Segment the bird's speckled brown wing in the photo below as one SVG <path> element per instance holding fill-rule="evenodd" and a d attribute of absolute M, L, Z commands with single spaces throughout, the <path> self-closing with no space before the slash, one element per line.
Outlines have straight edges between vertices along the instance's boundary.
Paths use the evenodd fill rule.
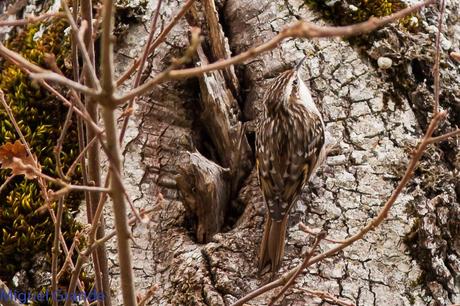
<path fill-rule="evenodd" d="M 304 183 L 308 180 L 318 161 L 318 157 L 325 141 L 323 124 L 317 115 L 308 111 L 303 104 L 293 104 L 289 110 L 285 109 L 281 111 L 274 116 L 265 118 L 261 123 L 257 135 L 256 145 L 257 163 L 260 183 L 268 208 L 270 217 L 275 221 L 279 221 L 287 214 L 299 194 Z"/>

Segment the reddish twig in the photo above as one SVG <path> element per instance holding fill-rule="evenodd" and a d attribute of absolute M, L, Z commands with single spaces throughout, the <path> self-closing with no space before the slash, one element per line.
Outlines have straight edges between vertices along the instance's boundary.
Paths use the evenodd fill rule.
<path fill-rule="evenodd" d="M 150 32 L 148 37 L 146 46 L 144 48 L 138 70 L 137 74 L 133 83 L 133 89 L 139 86 L 141 82 L 142 74 L 147 59 L 149 54 L 150 46 L 152 43 L 153 37 L 156 30 L 156 27 L 160 11 L 162 0 L 158 0 L 156 9 L 151 25 Z M 131 112 L 128 112 L 124 118 L 120 133 L 119 140 L 121 144 L 124 138 L 125 132 L 127 128 Z M 136 101 L 136 97 L 132 98 L 128 104 L 127 109 L 132 109 Z"/>
<path fill-rule="evenodd" d="M 3 183 L 0 187 L 0 193 L 2 192 L 15 176 L 14 175 L 10 175 Z"/>
<path fill-rule="evenodd" d="M 81 24 L 81 28 L 79 29 L 65 0 L 62 4 L 68 20 L 74 34 L 75 39 L 78 47 L 82 55 L 84 64 L 86 69 L 90 72 L 87 74 L 90 78 L 91 83 L 92 87 L 99 91 L 101 90 L 101 86 L 96 74 L 95 68 L 92 60 L 86 46 L 84 40 L 84 36 L 83 38 L 85 32 L 88 28 L 88 20 L 82 20 Z"/>
<path fill-rule="evenodd" d="M 430 137 L 430 138 L 428 141 L 429 144 L 439 142 L 446 140 L 450 138 L 457 137 L 460 135 L 460 129 L 458 129 L 453 131 L 442 135 L 434 137 Z"/>
<path fill-rule="evenodd" d="M 82 161 L 86 153 L 89 148 L 97 143 L 98 138 L 96 137 L 95 137 L 91 139 L 91 141 L 82 149 L 81 149 L 79 154 L 75 159 L 69 168 L 66 174 L 65 175 L 66 177 L 70 177 L 73 173 L 75 170 L 79 162 Z"/>
<path fill-rule="evenodd" d="M 155 40 L 149 47 L 148 55 L 152 54 L 157 47 L 164 41 L 167 36 L 177 23 L 186 13 L 190 8 L 195 1 L 196 0 L 188 0 L 181 9 L 163 30 Z M 124 84 L 122 83 L 127 80 L 141 63 L 141 58 L 135 60 L 132 66 L 130 66 L 116 82 L 117 86 Z"/>
<path fill-rule="evenodd" d="M 342 306 L 355 306 L 356 304 L 351 302 L 345 301 L 337 298 L 331 294 L 327 292 L 317 290 L 305 289 L 300 289 L 310 295 L 316 296 L 320 298 L 324 301 L 334 304 Z"/>
<path fill-rule="evenodd" d="M 321 233 L 317 235 L 316 234 L 315 239 L 313 245 L 310 250 L 310 251 L 306 253 L 305 257 L 301 265 L 299 265 L 296 271 L 290 278 L 282 288 L 279 293 L 272 298 L 268 306 L 272 306 L 291 286 L 293 286 L 296 279 L 304 270 L 308 264 L 308 263 L 314 252 L 323 238 L 325 237 L 325 233 Z"/>
<path fill-rule="evenodd" d="M 302 223 L 300 223 L 299 226 L 300 229 L 305 232 L 309 234 L 316 235 L 320 234 L 320 232 L 317 232 L 309 228 L 309 227 Z M 321 240 L 324 240 L 333 243 L 340 244 L 344 242 L 343 240 L 338 240 L 325 237 Z"/>
<path fill-rule="evenodd" d="M 434 95 L 435 99 L 433 107 L 433 113 L 437 113 L 439 109 L 440 89 L 440 72 L 439 74 L 440 68 L 440 37 L 442 32 L 442 28 L 443 18 L 445 10 L 445 0 L 441 0 L 440 5 L 440 13 L 438 23 L 438 30 L 436 34 L 435 51 L 435 59 L 433 71 L 434 77 Z"/>
<path fill-rule="evenodd" d="M 0 291 L 4 292 L 7 298 L 3 298 L 2 301 L 2 305 L 7 306 L 20 306 L 23 304 L 20 304 L 15 295 L 9 295 L 10 292 L 13 293 L 1 279 L 0 281 Z"/>
<path fill-rule="evenodd" d="M 57 292 L 58 286 L 58 258 L 60 253 L 59 246 L 59 236 L 62 235 L 61 228 L 62 217 L 64 209 L 64 199 L 62 198 L 58 200 L 56 214 L 56 221 L 54 225 L 54 236 L 52 250 L 51 249 L 52 257 L 51 265 L 52 281 L 52 288 L 53 292 Z M 53 305 L 57 305 L 57 300 L 53 298 L 52 301 Z"/>
<path fill-rule="evenodd" d="M 299 21 L 292 25 L 286 28 L 273 38 L 267 42 L 252 48 L 233 57 L 210 64 L 199 67 L 178 70 L 166 71 L 159 74 L 154 78 L 117 99 L 118 103 L 123 103 L 135 97 L 146 93 L 163 81 L 173 79 L 183 79 L 198 76 L 210 71 L 226 68 L 231 65 L 239 64 L 260 54 L 271 50 L 275 48 L 284 40 L 289 37 L 298 38 L 340 37 L 348 37 L 370 32 L 389 23 L 406 16 L 420 9 L 424 6 L 434 3 L 436 0 L 426 0 L 387 16 L 379 18 L 371 17 L 368 21 L 347 26 L 336 27 L 332 26 L 321 26 L 305 21 Z"/>
<path fill-rule="evenodd" d="M 14 20 L 10 21 L 0 21 L 0 27 L 11 26 L 22 26 L 31 24 L 53 18 L 64 18 L 66 14 L 60 13 L 46 13 L 38 16 L 36 16 L 30 15 L 23 19 Z"/>

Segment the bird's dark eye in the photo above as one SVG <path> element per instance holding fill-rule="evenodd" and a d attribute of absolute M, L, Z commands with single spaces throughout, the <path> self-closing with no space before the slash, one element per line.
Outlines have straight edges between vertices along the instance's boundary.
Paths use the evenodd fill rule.
<path fill-rule="evenodd" d="M 296 79 L 294 79 L 293 83 L 294 84 L 292 85 L 296 87 L 298 84 L 298 80 Z"/>

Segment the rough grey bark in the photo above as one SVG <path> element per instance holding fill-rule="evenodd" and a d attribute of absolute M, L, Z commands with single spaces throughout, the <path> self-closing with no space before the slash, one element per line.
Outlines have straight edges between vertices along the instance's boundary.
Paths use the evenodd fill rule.
<path fill-rule="evenodd" d="M 288 40 L 275 50 L 237 67 L 242 89 L 244 115 L 247 120 L 256 119 L 264 89 L 271 77 L 305 54 L 311 55 L 303 72 L 326 119 L 330 143 L 337 144 L 338 148 L 305 191 L 292 213 L 286 255 L 282 270 L 290 268 L 299 262 L 299 256 L 313 240 L 297 228 L 296 224 L 301 221 L 312 227 L 328 229 L 329 234 L 340 239 L 354 233 L 376 213 L 395 185 L 406 164 L 409 148 L 415 144 L 424 126 L 414 114 L 411 92 L 400 94 L 392 80 L 399 72 L 378 71 L 373 58 L 361 53 L 347 42 L 337 39 L 322 39 L 312 41 Z M 256 272 L 255 259 L 262 230 L 264 206 L 254 173 L 247 178 L 236 201 L 245 208 L 243 215 L 229 231 L 215 235 L 212 242 L 204 245 L 195 243 L 184 216 L 184 208 L 173 179 L 181 162 L 177 152 L 195 147 L 201 150 L 210 145 L 209 139 L 199 138 L 203 123 L 195 106 L 199 98 L 194 80 L 172 83 L 158 89 L 143 102 L 137 113 L 139 135 L 129 148 L 143 152 L 142 162 L 147 169 L 140 186 L 143 197 L 139 204 L 154 194 L 153 182 L 158 182 L 165 200 L 159 206 L 158 216 L 149 231 L 153 251 L 144 251 L 153 263 L 138 260 L 144 275 L 153 275 L 151 282 L 160 286 L 151 305 L 182 304 L 220 305 L 231 302 L 267 281 L 267 276 L 259 277 Z M 302 288 L 325 290 L 360 305 L 380 304 L 397 305 L 448 303 L 431 292 L 424 281 L 422 268 L 410 253 L 404 239 L 420 221 L 410 208 L 416 203 L 426 203 L 431 198 L 422 192 L 422 177 L 418 177 L 393 208 L 387 221 L 378 229 L 342 253 L 311 268 L 286 297 L 284 304 L 319 304 L 320 300 L 306 295 Z M 229 0 L 221 7 L 220 16 L 233 53 L 238 53 L 267 40 L 297 17 L 324 24 L 318 13 L 311 12 L 301 1 L 245 1 Z M 184 35 L 188 25 L 184 23 L 169 37 L 166 49 L 160 49 L 152 62 L 159 72 L 161 60 L 175 46 L 185 46 Z M 438 185 L 441 193 L 450 188 L 449 181 Z M 266 295 L 253 302 L 258 305 L 266 303 Z M 458 294 L 454 292 L 450 294 L 451 303 L 458 300 Z M 329 249 L 329 243 L 323 242 L 320 250 Z M 435 164 L 444 167 L 448 164 L 439 159 Z M 139 32 L 135 32 L 136 41 L 139 41 Z M 141 144 L 141 148 L 135 149 L 135 143 Z M 410 39 L 410 35 L 404 35 L 403 40 Z M 131 154 L 128 149 L 127 161 Z"/>
<path fill-rule="evenodd" d="M 210 161 L 198 152 L 191 153 L 185 152 L 181 158 L 181 164 L 178 169 L 179 174 L 176 177 L 177 186 L 181 193 L 182 200 L 187 210 L 187 217 L 192 221 L 196 219 L 194 229 L 197 242 L 202 243 L 209 242 L 215 234 L 221 230 L 227 210 L 227 204 L 230 198 L 230 190 L 228 187 L 231 185 L 229 171 Z"/>

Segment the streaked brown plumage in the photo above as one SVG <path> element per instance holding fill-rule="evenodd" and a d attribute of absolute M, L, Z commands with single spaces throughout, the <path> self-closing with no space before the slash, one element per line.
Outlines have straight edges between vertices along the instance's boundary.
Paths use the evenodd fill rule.
<path fill-rule="evenodd" d="M 312 99 L 310 92 L 299 76 L 298 72 L 303 60 L 295 67 L 280 74 L 273 82 L 264 99 L 265 113 L 257 132 L 256 145 L 256 155 L 260 186 L 264 195 L 267 211 L 263 237 L 260 248 L 259 257 L 259 271 L 269 264 L 273 273 L 279 269 L 284 252 L 286 230 L 289 212 L 300 193 L 303 186 L 309 179 L 324 158 L 325 153 L 324 146 L 325 138 L 322 118 Z"/>

